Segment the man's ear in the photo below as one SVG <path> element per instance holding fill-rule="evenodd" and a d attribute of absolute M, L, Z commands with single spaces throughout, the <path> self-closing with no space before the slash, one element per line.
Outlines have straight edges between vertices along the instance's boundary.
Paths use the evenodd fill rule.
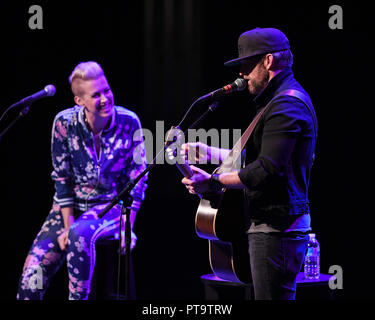
<path fill-rule="evenodd" d="M 264 65 L 267 70 L 271 70 L 273 66 L 274 62 L 274 58 L 272 54 L 267 54 L 265 58 L 263 64 L 264 62 Z"/>

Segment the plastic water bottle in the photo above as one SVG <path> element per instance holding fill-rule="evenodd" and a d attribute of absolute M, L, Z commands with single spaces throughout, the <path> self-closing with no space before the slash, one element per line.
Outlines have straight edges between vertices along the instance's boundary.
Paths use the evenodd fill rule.
<path fill-rule="evenodd" d="M 304 274 L 306 279 L 319 279 L 320 273 L 320 246 L 315 236 L 312 232 L 309 236 L 308 249 L 305 257 L 304 266 Z"/>

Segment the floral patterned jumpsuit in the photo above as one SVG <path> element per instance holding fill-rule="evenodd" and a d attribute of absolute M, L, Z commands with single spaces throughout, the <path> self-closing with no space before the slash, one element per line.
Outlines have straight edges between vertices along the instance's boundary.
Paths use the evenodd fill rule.
<path fill-rule="evenodd" d="M 102 219 L 97 216 L 102 210 L 127 183 L 131 179 L 136 178 L 146 167 L 146 159 L 141 124 L 136 114 L 122 107 L 115 106 L 110 123 L 101 133 L 100 151 L 98 156 L 95 147 L 94 137 L 86 122 L 83 107 L 77 106 L 61 111 L 55 118 L 52 131 L 52 159 L 53 167 L 52 178 L 55 182 L 55 192 L 52 208 L 35 240 L 32 245 L 25 263 L 19 285 L 17 299 L 42 299 L 51 279 L 62 264 L 66 257 L 69 276 L 69 299 L 76 300 L 83 300 L 88 298 L 96 258 L 95 243 L 98 239 L 113 237 L 118 230 L 121 213 L 121 208 L 117 204 Z M 64 230 L 64 224 L 61 210 L 65 207 L 74 207 L 75 221 L 69 230 L 67 250 L 62 251 L 57 242 L 57 238 Z M 144 176 L 131 192 L 133 199 L 131 210 L 138 210 L 145 194 L 147 176 Z"/>

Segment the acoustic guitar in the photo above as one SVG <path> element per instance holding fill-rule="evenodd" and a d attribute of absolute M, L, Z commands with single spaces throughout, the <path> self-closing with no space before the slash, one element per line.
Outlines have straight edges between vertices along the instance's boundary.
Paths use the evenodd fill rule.
<path fill-rule="evenodd" d="M 201 200 L 196 213 L 195 220 L 196 235 L 209 241 L 209 260 L 212 271 L 219 278 L 233 282 L 240 283 L 251 283 L 250 263 L 248 249 L 247 231 L 244 213 L 244 191 L 233 189 L 222 189 L 222 192 L 216 192 L 199 195 Z M 169 146 L 166 150 L 168 156 L 170 160 L 175 159 L 177 167 L 185 177 L 190 178 L 193 174 L 188 162 L 180 155 L 179 149 L 182 132 L 174 131 L 174 143 Z M 214 172 L 224 173 L 226 166 L 220 166 Z"/>

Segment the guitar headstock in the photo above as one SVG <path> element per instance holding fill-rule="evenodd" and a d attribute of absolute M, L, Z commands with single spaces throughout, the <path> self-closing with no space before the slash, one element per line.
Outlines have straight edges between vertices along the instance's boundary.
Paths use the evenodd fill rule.
<path fill-rule="evenodd" d="M 167 147 L 165 150 L 167 155 L 168 163 L 173 164 L 176 162 L 180 163 L 184 163 L 186 161 L 182 161 L 181 152 L 181 147 L 184 142 L 184 134 L 182 130 L 181 130 L 177 127 L 171 127 L 171 128 L 167 133 L 167 137 L 165 143 Z"/>
<path fill-rule="evenodd" d="M 193 173 L 184 155 L 181 155 L 181 147 L 185 141 L 183 131 L 178 127 L 172 127 L 168 132 L 167 138 L 165 144 L 168 145 L 165 150 L 166 154 L 166 159 L 169 164 L 175 164 L 185 177 L 192 177 Z"/>

